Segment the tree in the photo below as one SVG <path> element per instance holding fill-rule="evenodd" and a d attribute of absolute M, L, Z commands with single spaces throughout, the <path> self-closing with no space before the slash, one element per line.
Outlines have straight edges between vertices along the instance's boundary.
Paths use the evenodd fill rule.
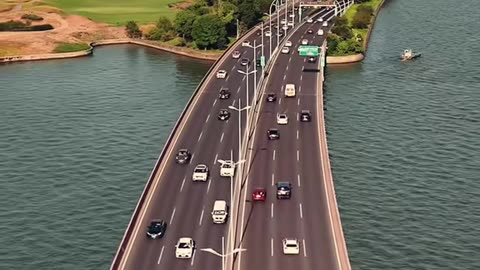
<path fill-rule="evenodd" d="M 149 32 L 147 36 L 148 39 L 164 41 L 167 41 L 172 39 L 175 38 L 175 29 L 171 21 L 167 17 L 163 16 L 162 15 L 157 22 L 156 27 Z"/>
<path fill-rule="evenodd" d="M 175 21 L 175 31 L 185 39 L 190 40 L 192 40 L 192 33 L 193 25 L 197 16 L 195 13 L 190 10 L 182 10 L 176 14 Z"/>
<path fill-rule="evenodd" d="M 340 16 L 342 17 L 336 17 L 334 20 L 335 27 L 336 26 L 343 26 L 343 25 L 347 26 L 348 24 L 348 19 L 344 16 Z"/>
<path fill-rule="evenodd" d="M 344 40 L 347 40 L 352 38 L 353 37 L 353 33 L 351 29 L 346 25 L 337 25 L 335 24 L 332 28 L 332 32 L 340 37 Z"/>
<path fill-rule="evenodd" d="M 352 27 L 358 29 L 363 29 L 367 28 L 370 23 L 371 17 L 371 15 L 364 12 L 357 12 L 354 16 L 352 20 Z"/>
<path fill-rule="evenodd" d="M 354 0 L 355 4 L 360 4 L 371 1 L 369 0 L 355 0 L 355 2 Z"/>
<path fill-rule="evenodd" d="M 358 7 L 356 13 L 364 13 L 369 15 L 373 15 L 374 10 L 373 9 L 370 5 L 363 4 L 359 6 Z"/>
<path fill-rule="evenodd" d="M 128 21 L 125 28 L 126 32 L 128 37 L 133 38 L 139 38 L 142 36 L 142 32 L 139 28 L 136 22 L 134 21 Z"/>
<path fill-rule="evenodd" d="M 327 48 L 328 46 L 327 53 L 329 54 L 333 54 L 336 52 L 338 44 L 341 40 L 337 35 L 330 33 L 327 36 Z"/>
<path fill-rule="evenodd" d="M 260 17 L 261 19 L 261 13 L 260 13 L 258 8 L 254 1 L 255 0 L 244 0 L 238 5 L 239 15 L 239 19 L 242 23 L 244 25 L 248 28 L 250 28 L 254 26 L 257 22 Z"/>
<path fill-rule="evenodd" d="M 200 49 L 205 48 L 223 48 L 227 44 L 225 24 L 223 23 L 221 18 L 218 15 L 210 14 L 199 17 L 194 23 L 192 31 L 192 36 L 196 44 Z"/>

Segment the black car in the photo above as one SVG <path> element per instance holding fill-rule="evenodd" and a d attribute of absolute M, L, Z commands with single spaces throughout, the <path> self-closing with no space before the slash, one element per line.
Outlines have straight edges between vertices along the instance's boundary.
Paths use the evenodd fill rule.
<path fill-rule="evenodd" d="M 262 60 L 258 59 L 256 61 L 256 66 L 259 67 L 261 66 L 261 61 Z"/>
<path fill-rule="evenodd" d="M 148 227 L 147 236 L 152 239 L 162 238 L 164 235 L 167 227 L 167 223 L 165 221 L 161 220 L 152 220 L 149 226 Z"/>
<path fill-rule="evenodd" d="M 249 59 L 245 58 L 242 58 L 240 62 L 240 63 L 242 66 L 246 66 L 250 63 Z"/>
<path fill-rule="evenodd" d="M 290 199 L 291 197 L 292 190 L 291 185 L 289 182 L 279 182 L 276 184 L 277 188 L 277 199 Z"/>
<path fill-rule="evenodd" d="M 179 164 L 185 164 L 189 163 L 189 162 L 191 158 L 191 153 L 186 149 L 180 149 L 177 154 L 176 157 L 176 162 Z"/>
<path fill-rule="evenodd" d="M 230 113 L 229 111 L 225 109 L 221 109 L 218 114 L 218 119 L 224 121 L 229 119 L 230 117 Z"/>
<path fill-rule="evenodd" d="M 219 98 L 222 99 L 229 99 L 231 94 L 228 88 L 221 88 L 219 92 Z"/>
<path fill-rule="evenodd" d="M 313 34 L 313 30 L 312 29 L 308 29 L 307 32 L 309 34 Z"/>
<path fill-rule="evenodd" d="M 311 56 L 308 58 L 308 62 L 311 63 L 315 63 L 317 60 L 317 58 L 313 56 Z"/>
<path fill-rule="evenodd" d="M 311 120 L 311 115 L 310 111 L 306 110 L 302 110 L 300 114 L 300 121 L 303 122 L 310 122 Z"/>
<path fill-rule="evenodd" d="M 280 138 L 280 135 L 278 129 L 272 128 L 271 128 L 267 130 L 267 135 L 269 140 L 275 140 Z"/>
<path fill-rule="evenodd" d="M 267 94 L 266 101 L 269 102 L 275 102 L 276 100 L 276 95 L 272 93 L 268 93 L 270 94 Z"/>

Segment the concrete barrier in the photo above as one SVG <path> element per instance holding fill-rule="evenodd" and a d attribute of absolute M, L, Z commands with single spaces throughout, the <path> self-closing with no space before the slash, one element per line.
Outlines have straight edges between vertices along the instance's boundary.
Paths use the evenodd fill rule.
<path fill-rule="evenodd" d="M 326 59 L 326 63 L 329 64 L 343 64 L 359 62 L 363 60 L 364 58 L 364 54 L 360 53 L 360 54 L 351 55 L 343 56 L 327 56 Z"/>
<path fill-rule="evenodd" d="M 45 60 L 54 59 L 60 59 L 73 58 L 91 55 L 93 52 L 93 48 L 91 45 L 89 49 L 75 52 L 61 53 L 40 54 L 32 55 L 28 55 L 10 56 L 0 57 L 0 63 L 9 63 L 13 62 L 32 61 Z"/>

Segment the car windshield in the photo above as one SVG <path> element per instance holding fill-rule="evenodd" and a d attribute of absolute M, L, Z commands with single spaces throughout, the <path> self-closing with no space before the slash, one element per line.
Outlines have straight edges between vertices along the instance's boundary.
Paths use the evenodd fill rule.
<path fill-rule="evenodd" d="M 298 246 L 294 243 L 288 243 L 286 246 L 288 247 L 295 248 Z"/>
<path fill-rule="evenodd" d="M 184 249 L 188 249 L 192 247 L 191 246 L 190 243 L 186 242 L 181 242 L 180 244 L 179 242 L 178 248 Z"/>
<path fill-rule="evenodd" d="M 202 167 L 198 168 L 197 169 L 196 167 L 195 172 L 199 173 L 203 173 L 206 172 L 206 168 Z"/>
<path fill-rule="evenodd" d="M 187 151 L 185 150 L 180 150 L 179 153 L 179 155 L 183 155 L 181 156 L 186 155 L 187 155 Z"/>
<path fill-rule="evenodd" d="M 225 213 L 225 211 L 223 210 L 217 210 L 213 211 L 213 214 L 216 215 L 224 215 Z"/>
<path fill-rule="evenodd" d="M 231 168 L 232 166 L 232 165 L 228 163 L 224 163 L 222 166 L 222 168 Z"/>

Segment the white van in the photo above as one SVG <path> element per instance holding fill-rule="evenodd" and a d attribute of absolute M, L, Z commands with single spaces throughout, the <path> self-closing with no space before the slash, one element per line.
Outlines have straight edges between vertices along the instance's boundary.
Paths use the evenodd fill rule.
<path fill-rule="evenodd" d="M 228 215 L 228 207 L 226 201 L 222 200 L 217 200 L 214 202 L 213 211 L 211 212 L 212 216 L 213 223 L 217 224 L 221 224 L 225 223 Z"/>
<path fill-rule="evenodd" d="M 286 84 L 285 89 L 285 96 L 288 97 L 294 97 L 296 95 L 295 84 Z"/>
<path fill-rule="evenodd" d="M 319 29 L 317 33 L 318 36 L 320 36 L 324 35 L 324 33 L 323 29 Z"/>

